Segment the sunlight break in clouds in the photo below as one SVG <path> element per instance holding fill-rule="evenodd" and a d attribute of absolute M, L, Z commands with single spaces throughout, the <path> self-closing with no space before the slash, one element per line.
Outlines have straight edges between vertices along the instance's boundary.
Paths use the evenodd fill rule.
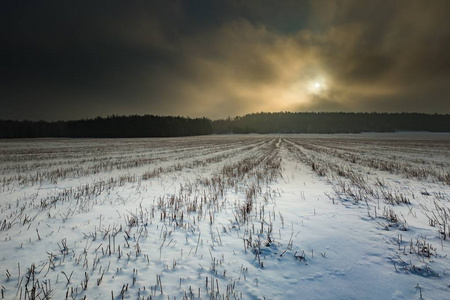
<path fill-rule="evenodd" d="M 71 119 L 120 114 L 152 114 L 220 118 L 260 111 L 357 111 L 450 113 L 450 54 L 450 1 L 359 1 L 346 0 L 324 1 L 274 1 L 270 0 L 228 1 L 111 1 L 107 3 L 92 1 L 87 4 L 77 1 L 57 2 L 35 1 L 31 3 L 7 0 L 0 14 L 0 32 L 2 39 L 0 98 L 2 108 L 0 118 L 46 120 Z"/>
<path fill-rule="evenodd" d="M 328 81 L 324 75 L 317 56 L 307 42 L 311 35 L 304 33 L 300 33 L 294 36 L 279 36 L 270 32 L 263 26 L 256 26 L 245 20 L 240 20 L 224 25 L 216 31 L 206 35 L 202 34 L 194 38 L 182 41 L 181 46 L 185 62 L 183 70 L 189 75 L 179 79 L 180 95 L 188 103 L 192 103 L 192 109 L 193 115 L 200 116 L 206 114 L 214 118 L 229 115 L 248 113 L 256 111 L 268 111 L 295 110 L 306 107 L 315 96 L 325 96 L 328 89 Z M 320 87 L 310 88 L 315 83 L 319 83 Z M 194 79 L 187 81 L 185 77 Z M 195 102 L 203 104 L 195 106 Z"/>

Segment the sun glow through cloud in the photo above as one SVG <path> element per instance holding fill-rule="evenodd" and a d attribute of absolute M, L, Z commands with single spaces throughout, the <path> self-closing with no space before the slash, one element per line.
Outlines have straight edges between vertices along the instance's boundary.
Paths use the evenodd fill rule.
<path fill-rule="evenodd" d="M 283 84 L 285 85 L 273 87 L 271 95 L 277 95 L 270 98 L 272 99 L 269 109 L 274 111 L 285 110 L 293 110 L 306 108 L 318 97 L 326 97 L 329 92 L 329 82 L 324 75 L 317 76 L 308 74 L 296 78 L 289 83 Z"/>
<path fill-rule="evenodd" d="M 168 1 L 135 1 L 129 5 L 113 0 L 105 11 L 102 2 L 90 1 L 88 6 L 79 1 L 70 1 L 65 6 L 69 19 L 61 18 L 60 5 L 49 5 L 40 1 L 31 7 L 20 1 L 11 1 L 0 21 L 5 30 L 1 33 L 6 55 L 0 56 L 1 73 L 0 96 L 0 119 L 65 120 L 119 114 L 151 114 L 217 118 L 262 111 L 352 111 L 450 113 L 450 70 L 449 66 L 450 24 L 448 1 L 409 1 L 406 7 L 402 1 L 388 1 L 389 5 L 374 0 L 359 6 L 355 1 L 325 1 L 317 0 L 295 1 L 172 1 L 166 5 L 154 5 Z M 432 47 L 423 41 L 433 41 Z"/>
<path fill-rule="evenodd" d="M 327 88 L 327 86 L 326 81 L 322 78 L 318 79 L 311 80 L 308 84 L 307 89 L 307 90 L 309 94 L 318 95 L 322 95 L 326 92 Z"/>

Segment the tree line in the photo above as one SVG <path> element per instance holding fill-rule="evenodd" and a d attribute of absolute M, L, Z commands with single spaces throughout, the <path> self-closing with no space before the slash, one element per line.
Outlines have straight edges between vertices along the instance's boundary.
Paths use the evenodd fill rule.
<path fill-rule="evenodd" d="M 100 117 L 89 119 L 50 122 L 42 121 L 34 121 L 0 120 L 0 138 L 36 138 L 40 137 L 107 138 L 132 137 L 166 137 L 239 133 L 349 133 L 372 132 L 415 131 L 450 132 L 450 114 L 396 113 L 362 113 L 324 112 L 320 113 L 308 112 L 278 112 L 276 113 L 257 113 L 231 118 L 216 120 L 211 120 L 207 118 L 188 118 L 184 117 L 144 115 L 119 116 L 115 115 L 104 118 Z"/>
<path fill-rule="evenodd" d="M 171 137 L 182 136 L 205 135 L 212 133 L 211 120 L 204 118 L 191 118 L 168 116 L 159 116 L 149 115 L 139 116 L 135 115 L 129 116 L 117 116 L 113 115 L 105 118 L 99 117 L 92 119 L 86 119 L 70 121 L 59 121 L 55 122 L 37 121 L 14 121 L 8 120 L 6 121 L 0 120 L 0 138 L 27 138 L 50 137 L 97 138 L 154 137 Z"/>
<path fill-rule="evenodd" d="M 404 113 L 355 113 L 333 112 L 323 112 L 319 113 L 311 112 L 288 112 L 266 113 L 252 113 L 241 117 L 212 121 L 212 129 L 214 133 L 326 133 L 350 133 L 373 132 L 417 131 L 444 132 L 450 132 L 450 115 L 444 114 Z"/>

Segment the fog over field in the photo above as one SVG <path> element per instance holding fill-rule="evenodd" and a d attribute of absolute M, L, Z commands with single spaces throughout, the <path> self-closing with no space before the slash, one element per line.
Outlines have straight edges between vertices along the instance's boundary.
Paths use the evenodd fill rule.
<path fill-rule="evenodd" d="M 216 135 L 198 137 L 138 139 L 42 139 L 0 140 L 0 286 L 2 299 L 296 299 L 443 299 L 450 298 L 450 133 L 373 133 L 338 135 Z"/>

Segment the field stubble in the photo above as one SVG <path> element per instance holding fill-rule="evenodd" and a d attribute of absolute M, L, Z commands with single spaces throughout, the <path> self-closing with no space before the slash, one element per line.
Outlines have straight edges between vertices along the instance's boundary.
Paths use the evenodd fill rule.
<path fill-rule="evenodd" d="M 0 177 L 1 181 L 0 226 L 1 296 L 6 299 L 88 299 L 98 297 L 105 299 L 209 299 L 288 298 L 304 291 L 307 298 L 377 298 L 378 284 L 385 284 L 384 296 L 431 297 L 449 295 L 448 282 L 450 225 L 449 191 L 450 165 L 450 140 L 368 138 L 292 135 L 278 136 L 246 135 L 164 139 L 82 140 L 14 140 L 0 142 Z M 349 288 L 356 279 L 366 285 L 366 293 Z M 374 281 L 370 274 L 383 277 Z"/>

